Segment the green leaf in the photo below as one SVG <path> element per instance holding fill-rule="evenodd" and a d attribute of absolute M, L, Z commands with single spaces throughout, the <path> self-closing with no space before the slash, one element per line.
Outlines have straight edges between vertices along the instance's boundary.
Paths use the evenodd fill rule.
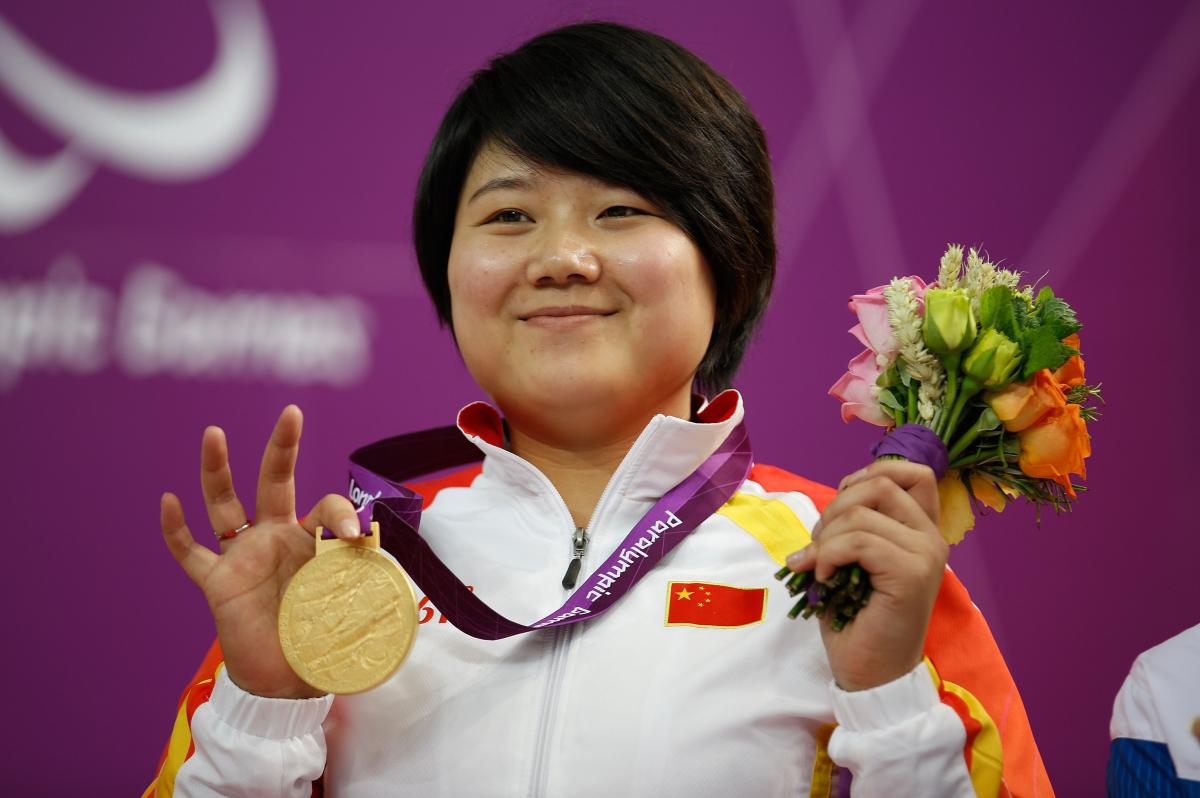
<path fill-rule="evenodd" d="M 881 405 L 894 411 L 902 410 L 904 406 L 896 397 L 891 389 L 880 390 L 878 395 L 878 399 Z"/>
<path fill-rule="evenodd" d="M 1025 361 L 1022 373 L 1022 380 L 1027 380 L 1036 372 L 1044 368 L 1055 370 L 1064 364 L 1068 358 L 1077 353 L 1075 349 L 1062 343 L 1053 326 L 1040 326 L 1026 331 L 1022 340 L 1022 348 L 1025 353 Z"/>
<path fill-rule="evenodd" d="M 1077 332 L 1083 327 L 1078 321 L 1074 310 L 1063 300 L 1055 296 L 1048 285 L 1040 291 L 1037 298 L 1036 309 L 1041 326 L 1052 330 L 1054 337 L 1060 340 Z"/>
<path fill-rule="evenodd" d="M 1020 339 L 1020 333 L 1013 307 L 1013 291 L 1008 286 L 998 285 L 986 290 L 980 298 L 980 320 L 982 329 L 993 328 L 1003 333 L 1010 339 L 1015 341 Z"/>

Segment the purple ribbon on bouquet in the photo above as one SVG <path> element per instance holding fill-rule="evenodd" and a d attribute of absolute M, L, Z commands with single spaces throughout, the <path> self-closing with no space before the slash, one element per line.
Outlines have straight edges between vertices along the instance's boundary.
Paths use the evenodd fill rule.
<path fill-rule="evenodd" d="M 875 443 L 871 449 L 872 456 L 878 458 L 887 455 L 896 455 L 912 462 L 928 466 L 933 469 L 936 478 L 940 480 L 948 468 L 949 462 L 947 446 L 931 428 L 918 424 L 906 424 L 897 428 Z"/>
<path fill-rule="evenodd" d="M 357 449 L 350 457 L 350 495 L 366 528 L 372 519 L 381 523 L 380 545 L 394 557 L 435 606 L 456 628 L 476 638 L 496 640 L 538 629 L 556 627 L 593 617 L 609 609 L 693 530 L 730 499 L 748 476 L 752 463 L 752 452 L 744 423 L 737 424 L 720 446 L 690 475 L 669 491 L 638 521 L 605 561 L 594 570 L 559 608 L 529 626 L 515 622 L 497 613 L 450 571 L 419 533 L 422 498 L 401 484 L 402 480 L 482 460 L 482 454 L 455 426 L 449 426 L 391 438 Z"/>

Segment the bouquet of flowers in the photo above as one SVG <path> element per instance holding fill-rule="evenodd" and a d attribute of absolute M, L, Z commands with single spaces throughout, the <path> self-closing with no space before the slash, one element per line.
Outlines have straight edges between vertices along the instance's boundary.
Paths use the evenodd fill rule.
<path fill-rule="evenodd" d="M 1081 327 L 1072 308 L 1047 285 L 1039 290 L 1021 283 L 1022 273 L 998 267 L 970 248 L 964 263 L 963 247 L 951 244 L 941 259 L 937 282 L 928 286 L 916 275 L 897 279 L 849 300 L 860 322 L 849 331 L 867 348 L 848 363 L 848 370 L 829 391 L 840 400 L 843 420 L 858 418 L 890 430 L 873 450 L 877 455 L 926 461 L 939 473 L 940 527 L 946 541 L 957 544 L 974 525 L 976 509 L 1002 510 L 1009 499 L 1023 497 L 1041 509 L 1069 510 L 1082 486 L 1072 483 L 1071 474 L 1086 477 L 1084 461 L 1091 453 L 1087 422 L 1096 418 L 1101 386 L 1086 383 L 1078 333 Z M 789 616 L 831 615 L 832 628 L 841 629 L 867 603 L 871 592 L 870 580 L 858 565 L 839 569 L 827 583 L 815 582 L 812 571 L 793 573 L 784 567 L 777 574 L 793 596 L 802 595 Z"/>

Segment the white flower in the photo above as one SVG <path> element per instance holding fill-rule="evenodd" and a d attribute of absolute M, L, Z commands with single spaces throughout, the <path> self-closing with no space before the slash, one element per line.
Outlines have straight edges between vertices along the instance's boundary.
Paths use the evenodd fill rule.
<path fill-rule="evenodd" d="M 894 278 L 884 292 L 888 308 L 889 322 L 898 344 L 898 362 L 911 378 L 919 383 L 917 408 L 920 422 L 931 425 L 944 391 L 945 373 L 940 361 L 925 345 L 922 332 L 922 320 L 918 301 L 907 278 Z"/>
<path fill-rule="evenodd" d="M 939 287 L 948 289 L 956 287 L 962 267 L 963 257 L 963 249 L 961 245 L 952 245 L 948 244 L 946 253 L 941 257 L 938 280 Z"/>

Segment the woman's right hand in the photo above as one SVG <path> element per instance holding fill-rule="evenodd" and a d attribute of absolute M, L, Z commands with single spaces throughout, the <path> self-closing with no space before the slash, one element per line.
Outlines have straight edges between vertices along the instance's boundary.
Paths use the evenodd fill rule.
<path fill-rule="evenodd" d="M 202 590 L 212 613 L 229 677 L 243 690 L 266 697 L 303 698 L 324 695 L 297 677 L 285 659 L 278 638 L 279 602 L 292 575 L 315 554 L 315 530 L 321 525 L 343 538 L 357 537 L 361 532 L 354 507 L 346 497 L 334 494 L 326 495 L 302 521 L 296 517 L 294 476 L 302 425 L 300 408 L 290 404 L 280 415 L 263 455 L 259 476 L 253 525 L 232 539 L 219 542 L 220 554 L 196 542 L 187 526 L 178 496 L 165 492 L 161 504 L 161 524 L 165 542 L 185 572 Z M 210 426 L 203 433 L 201 448 L 201 482 L 210 522 L 215 534 L 239 528 L 250 519 L 234 490 L 224 431 Z"/>

